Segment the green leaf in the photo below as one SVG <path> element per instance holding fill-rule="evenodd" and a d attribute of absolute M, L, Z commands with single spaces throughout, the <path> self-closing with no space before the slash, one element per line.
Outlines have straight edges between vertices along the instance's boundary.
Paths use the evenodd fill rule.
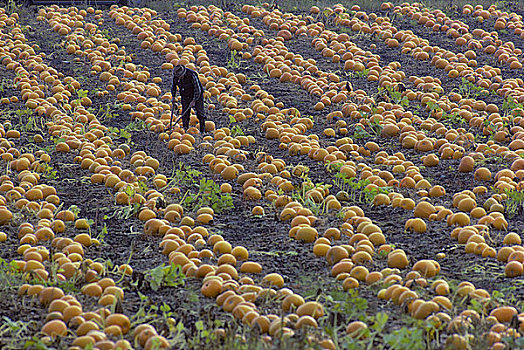
<path fill-rule="evenodd" d="M 378 312 L 375 316 L 375 320 L 374 329 L 378 330 L 382 330 L 385 325 L 387 322 L 389 317 L 387 313 L 383 312 Z"/>
<path fill-rule="evenodd" d="M 157 290 L 161 287 L 162 282 L 164 278 L 164 264 L 161 264 L 161 265 L 151 270 L 150 275 L 151 275 L 151 279 L 150 284 L 152 289 L 156 291 Z"/>

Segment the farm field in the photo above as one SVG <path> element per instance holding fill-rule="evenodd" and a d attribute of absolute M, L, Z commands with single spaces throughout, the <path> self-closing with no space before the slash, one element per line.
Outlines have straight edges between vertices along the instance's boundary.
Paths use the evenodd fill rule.
<path fill-rule="evenodd" d="M 212 1 L 194 2 L 148 1 L 142 7 L 22 6 L 10 1 L 0 12 L 0 349 L 523 349 L 524 345 L 524 84 L 523 76 L 524 8 L 503 2 L 474 4 L 379 2 L 292 6 L 286 3 Z M 206 133 L 200 134 L 195 114 L 187 131 L 179 123 L 168 130 L 171 116 L 181 113 L 178 95 L 172 112 L 171 80 L 173 66 L 181 63 L 197 72 L 205 89 Z"/>

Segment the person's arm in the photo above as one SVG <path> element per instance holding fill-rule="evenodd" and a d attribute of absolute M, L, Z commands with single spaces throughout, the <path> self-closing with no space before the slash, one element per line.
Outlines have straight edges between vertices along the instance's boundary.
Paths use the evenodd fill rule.
<path fill-rule="evenodd" d="M 175 81 L 175 77 L 173 77 L 173 86 L 171 86 L 171 117 L 169 120 L 169 128 L 170 130 L 173 123 L 173 115 L 175 112 L 175 100 L 177 85 Z"/>
<path fill-rule="evenodd" d="M 173 77 L 173 81 L 171 91 L 172 95 L 172 99 L 173 103 L 175 102 L 175 98 L 177 90 L 177 83 L 175 79 L 175 77 Z"/>
<path fill-rule="evenodd" d="M 193 98 L 191 102 L 191 105 L 194 106 L 197 100 L 201 97 L 203 93 L 200 82 L 198 76 L 199 75 L 195 72 L 196 73 L 192 73 L 193 94 Z"/>

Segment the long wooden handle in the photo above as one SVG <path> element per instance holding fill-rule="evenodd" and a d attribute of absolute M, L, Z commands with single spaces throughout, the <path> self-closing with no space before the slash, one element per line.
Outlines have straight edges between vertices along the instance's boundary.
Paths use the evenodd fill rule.
<path fill-rule="evenodd" d="M 184 115 L 191 109 L 191 106 L 188 106 L 185 111 L 183 111 L 175 121 L 174 124 L 176 125 L 180 120 L 183 116 Z M 171 110 L 171 115 L 169 128 L 168 130 L 172 128 L 172 122 L 174 110 L 174 105 L 173 108 Z"/>

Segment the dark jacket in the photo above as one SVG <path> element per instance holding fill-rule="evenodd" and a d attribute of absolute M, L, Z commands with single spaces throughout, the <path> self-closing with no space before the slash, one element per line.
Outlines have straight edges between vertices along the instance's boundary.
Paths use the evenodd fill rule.
<path fill-rule="evenodd" d="M 203 92 L 204 90 L 196 72 L 186 67 L 186 71 L 183 77 L 180 79 L 173 77 L 173 83 L 171 92 L 174 99 L 178 87 L 180 94 L 183 99 L 186 98 L 197 100 L 203 96 Z"/>

